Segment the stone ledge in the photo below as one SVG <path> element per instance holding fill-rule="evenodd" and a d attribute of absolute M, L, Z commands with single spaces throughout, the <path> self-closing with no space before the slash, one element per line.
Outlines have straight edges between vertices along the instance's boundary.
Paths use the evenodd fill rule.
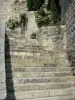
<path fill-rule="evenodd" d="M 4 49 L 5 35 L 5 22 L 0 22 L 0 100 L 5 100 L 6 98 L 6 80 L 5 75 L 6 77 L 5 72 L 5 62 L 4 51 L 5 53 Z"/>

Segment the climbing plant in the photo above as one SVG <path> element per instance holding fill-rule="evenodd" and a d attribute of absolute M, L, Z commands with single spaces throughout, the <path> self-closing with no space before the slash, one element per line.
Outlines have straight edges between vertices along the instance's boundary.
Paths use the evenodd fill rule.
<path fill-rule="evenodd" d="M 36 39 L 36 33 L 34 31 L 31 35 L 31 39 Z"/>

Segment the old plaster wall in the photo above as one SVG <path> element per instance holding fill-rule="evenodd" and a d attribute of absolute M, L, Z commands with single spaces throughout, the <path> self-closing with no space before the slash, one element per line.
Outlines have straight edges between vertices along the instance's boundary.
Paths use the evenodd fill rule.
<path fill-rule="evenodd" d="M 6 81 L 5 68 L 5 52 L 4 48 L 5 44 L 5 22 L 1 21 L 3 22 L 0 21 L 0 100 L 5 100 L 6 98 Z"/>
<path fill-rule="evenodd" d="M 51 51 L 57 51 L 61 52 L 66 50 L 66 30 L 65 26 L 53 26 L 49 27 L 42 27 L 37 34 L 37 38 L 40 44 L 40 45 L 44 47 L 44 49 Z"/>
<path fill-rule="evenodd" d="M 66 25 L 67 29 L 67 50 L 68 58 L 70 61 L 73 67 L 74 65 L 75 67 L 75 0 L 73 0 L 72 4 L 70 5 L 65 15 L 64 21 Z"/>
<path fill-rule="evenodd" d="M 25 0 L 11 0 L 10 5 L 11 14 L 10 12 L 10 18 L 19 18 L 20 14 L 23 13 L 27 13 L 27 1 Z"/>
<path fill-rule="evenodd" d="M 67 59 L 66 48 L 66 41 L 67 43 L 66 38 L 66 27 L 62 25 L 63 26 L 53 26 L 49 27 L 51 26 L 47 27 L 42 27 L 37 34 L 37 39 L 39 42 L 39 43 L 43 50 L 45 50 L 45 51 L 50 53 L 54 55 L 53 58 L 54 56 L 55 61 L 57 66 L 66 66 L 64 67 L 69 66 L 70 66 L 70 65 Z"/>
<path fill-rule="evenodd" d="M 0 0 L 0 20 L 3 21 L 1 20 L 6 21 L 9 16 L 10 10 L 10 0 Z"/>

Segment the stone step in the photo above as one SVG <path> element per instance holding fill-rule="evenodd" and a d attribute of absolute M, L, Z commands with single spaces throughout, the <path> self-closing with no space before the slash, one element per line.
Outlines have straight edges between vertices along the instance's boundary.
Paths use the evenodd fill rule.
<path fill-rule="evenodd" d="M 18 58 L 21 59 L 21 58 L 26 58 L 26 57 L 29 57 L 29 58 L 33 57 L 33 58 L 36 58 L 41 60 L 41 59 L 50 59 L 50 60 L 56 57 L 57 60 L 61 60 L 66 62 L 67 61 L 67 57 L 62 57 L 62 55 L 60 54 L 60 57 L 58 57 L 58 54 L 57 57 L 56 56 L 55 53 L 54 54 L 48 54 L 47 52 L 46 54 L 42 54 L 42 50 L 37 52 L 31 52 L 31 51 L 28 51 L 26 50 L 26 51 L 17 51 L 16 49 L 15 51 L 11 51 L 11 52 L 10 51 L 6 51 L 6 54 L 5 55 L 6 55 L 6 58 L 7 56 L 11 56 L 11 58 L 17 58 L 18 59 Z M 58 58 L 57 57 L 58 57 Z"/>
<path fill-rule="evenodd" d="M 17 46 L 13 47 L 9 47 L 11 48 L 7 47 L 6 50 L 7 51 L 9 51 L 10 48 L 10 51 L 15 52 L 28 52 L 26 51 L 30 52 L 34 52 L 36 53 L 40 52 L 41 49 L 35 47 L 35 48 L 32 47 L 28 48 L 20 46 Z"/>
<path fill-rule="evenodd" d="M 74 73 L 70 72 L 64 71 L 66 72 L 12 72 L 12 75 L 9 71 L 9 73 L 7 73 L 6 77 L 8 78 L 12 78 L 13 75 L 13 78 L 23 78 L 36 77 L 55 77 L 60 76 L 58 77 L 65 76 L 73 76 L 73 74 Z"/>
<path fill-rule="evenodd" d="M 17 43 L 13 44 L 11 44 L 7 45 L 6 43 L 6 49 L 11 48 L 17 48 L 15 47 L 20 48 L 26 49 L 24 48 L 29 49 L 34 49 L 38 50 L 42 49 L 38 46 L 32 45 L 26 45 L 22 43 L 23 44 Z"/>
<path fill-rule="evenodd" d="M 14 63 L 10 62 L 12 63 L 6 63 L 7 68 L 8 67 L 12 66 L 13 67 L 47 67 L 51 66 L 49 67 L 55 67 L 53 65 L 55 64 L 53 63 L 41 63 L 43 62 L 39 63 L 21 63 L 23 62 Z"/>
<path fill-rule="evenodd" d="M 6 58 L 5 61 L 7 63 L 15 63 L 28 65 L 31 64 L 29 65 L 37 64 L 38 66 L 38 62 L 40 64 L 44 64 L 42 65 L 47 64 L 48 64 L 48 65 L 52 63 L 55 63 L 55 60 L 54 59 L 48 60 L 50 59 L 43 59 L 39 60 L 41 59 L 31 58 L 33 59 L 28 58 L 26 59 L 24 58 L 20 59 L 22 58 L 18 59 L 11 59 L 13 58 L 9 59 Z"/>
<path fill-rule="evenodd" d="M 9 64 L 9 68 L 7 65 L 6 67 L 6 71 L 9 72 L 10 72 L 11 69 L 13 72 L 30 72 L 28 73 L 33 72 L 66 72 L 64 71 L 68 72 L 72 71 L 72 67 L 41 67 L 43 66 L 39 67 L 26 67 L 22 66 L 24 67 L 20 66 L 21 67 L 16 66 L 12 66 L 12 69 L 10 66 Z"/>
<path fill-rule="evenodd" d="M 11 79 L 7 79 L 7 84 L 11 84 L 13 82 L 15 84 L 22 84 L 35 83 L 44 83 L 55 82 L 59 83 L 57 82 L 71 82 L 75 81 L 75 77 L 71 76 L 64 76 L 66 77 L 62 76 L 64 77 L 42 77 L 28 78 L 13 78 L 13 80 Z"/>
<path fill-rule="evenodd" d="M 42 47 L 38 45 L 40 44 L 39 43 L 34 41 L 35 42 L 28 42 L 28 43 L 24 40 L 16 39 L 16 40 L 12 38 L 11 42 L 9 38 L 9 40 L 5 40 L 5 45 L 12 45 L 10 46 L 14 45 L 12 46 L 19 44 L 17 45 L 22 45 L 27 47 L 31 46 L 29 47 Z"/>
<path fill-rule="evenodd" d="M 14 40 L 18 40 L 16 39 L 20 40 L 24 40 L 25 42 L 25 38 L 22 34 L 18 33 L 18 35 L 16 34 L 14 30 L 13 29 L 13 34 L 11 34 L 11 30 L 6 30 L 6 38 L 5 36 L 6 41 L 11 40 L 11 41 Z"/>
<path fill-rule="evenodd" d="M 39 42 L 35 39 L 28 39 L 30 40 L 25 39 L 25 37 L 23 35 L 19 34 L 17 35 L 13 33 L 13 34 L 8 33 L 8 34 L 5 39 L 7 44 L 7 42 L 13 42 L 11 43 L 18 42 L 22 42 L 20 43 L 25 42 L 27 44 L 34 44 L 39 45 Z"/>
<path fill-rule="evenodd" d="M 5 43 L 8 44 L 6 43 L 12 44 L 16 44 L 20 43 L 21 45 L 21 43 L 27 46 L 28 45 L 32 46 L 32 45 L 36 47 L 40 45 L 39 44 L 38 41 L 28 41 L 28 42 L 24 39 L 20 38 L 22 39 L 18 38 L 11 38 L 13 37 L 9 38 L 9 41 L 6 37 Z"/>
<path fill-rule="evenodd" d="M 66 96 L 61 96 L 49 97 L 40 98 L 28 99 L 15 99 L 18 100 L 75 100 L 75 95 L 64 95 Z M 10 100 L 12 100 L 11 98 Z M 15 100 L 14 98 L 13 100 Z"/>
<path fill-rule="evenodd" d="M 16 52 L 18 51 L 13 51 L 11 52 L 6 52 L 5 56 L 6 54 L 6 59 L 10 59 L 10 58 L 7 57 L 11 56 L 11 59 L 17 59 L 21 60 L 19 59 L 25 59 L 23 58 L 28 59 L 40 59 L 38 60 L 46 59 L 44 60 L 48 59 L 46 60 L 51 60 L 55 57 L 51 55 L 45 56 L 47 55 L 41 55 L 41 52 L 37 51 L 39 52 L 29 52 L 27 51 L 25 52 L 23 51 L 24 52 L 20 51 Z M 65 57 L 64 59 L 66 60 Z"/>
<path fill-rule="evenodd" d="M 25 47 L 16 47 L 15 45 L 15 48 L 11 48 L 11 46 L 9 50 L 9 48 L 6 48 L 6 52 L 10 50 L 10 51 L 15 52 L 27 52 L 32 53 L 36 53 L 40 52 L 40 49 L 30 48 L 26 49 Z"/>
<path fill-rule="evenodd" d="M 38 58 L 40 56 L 45 58 L 45 56 L 40 55 L 40 52 L 38 51 L 38 52 L 31 52 L 31 51 L 27 51 L 27 50 L 26 51 L 17 51 L 15 50 L 15 51 L 11 51 L 12 52 L 8 51 L 8 52 L 7 51 L 5 55 L 6 55 L 6 58 L 7 56 L 11 56 L 11 58 L 22 58 L 23 56 L 25 58 L 28 56 L 28 57 L 37 57 Z M 37 56 L 38 56 L 38 57 Z"/>
<path fill-rule="evenodd" d="M 19 100 L 22 99 L 20 100 L 25 99 L 25 100 L 28 99 L 32 99 L 41 98 L 48 97 L 61 96 L 70 95 L 74 95 L 75 93 L 75 88 L 69 88 L 67 89 L 56 89 L 50 90 L 46 90 L 42 91 L 44 90 L 31 91 L 25 92 L 26 91 L 22 92 L 24 91 L 15 92 L 14 95 L 15 93 L 15 98 Z M 12 97 L 14 97 L 13 93 L 8 92 L 10 93 L 8 93 L 8 98 L 11 100 L 15 99 Z M 65 100 L 64 98 L 63 100 Z"/>
<path fill-rule="evenodd" d="M 11 92 L 16 91 L 24 91 L 37 90 L 45 90 L 49 89 L 47 90 L 52 89 L 64 89 L 72 87 L 75 87 L 75 82 L 61 82 L 57 83 L 53 82 L 55 83 L 51 82 L 53 83 L 36 83 L 32 84 L 34 83 L 30 84 L 14 84 L 13 88 L 11 84 L 7 85 L 7 91 Z M 13 89 L 14 86 L 14 91 Z"/>
<path fill-rule="evenodd" d="M 11 57 L 15 58 L 16 56 L 18 59 L 19 57 L 23 56 L 24 58 L 25 56 L 31 56 L 34 57 L 34 56 L 38 58 L 39 57 L 41 59 L 41 58 L 46 58 L 47 59 L 47 58 L 55 57 L 56 55 L 54 51 L 53 53 L 48 53 L 48 50 L 47 53 L 44 52 L 43 54 L 43 50 L 41 50 L 40 51 L 38 50 L 38 52 L 31 52 L 31 51 L 27 51 L 27 50 L 26 51 L 23 51 L 23 50 L 22 51 L 21 50 L 20 51 L 15 49 L 15 51 L 14 50 L 12 51 L 9 50 L 5 52 L 6 53 L 6 56 L 9 56 L 9 53 Z M 67 60 L 67 57 L 64 54 L 60 54 L 60 56 L 59 55 L 57 55 L 57 59 L 64 59 Z M 38 56 L 38 57 L 37 56 Z"/>
<path fill-rule="evenodd" d="M 5 59 L 6 61 L 9 62 L 9 60 L 14 61 L 15 59 L 16 61 L 23 61 L 23 60 L 27 62 L 27 61 L 29 62 L 28 60 L 30 60 L 30 62 L 34 60 L 34 61 L 44 61 L 45 62 L 45 60 L 50 61 L 50 60 L 52 61 L 52 60 L 54 61 L 55 59 L 52 58 L 52 57 L 45 57 L 45 56 L 41 56 L 40 53 L 26 53 L 26 55 L 24 56 L 23 53 L 15 53 L 18 54 L 17 56 L 14 56 L 15 55 L 11 56 L 11 58 L 8 58 L 6 57 L 6 59 Z M 18 55 L 20 55 L 19 57 Z M 25 53 L 24 54 L 25 54 Z M 21 54 L 22 54 L 22 55 Z"/>

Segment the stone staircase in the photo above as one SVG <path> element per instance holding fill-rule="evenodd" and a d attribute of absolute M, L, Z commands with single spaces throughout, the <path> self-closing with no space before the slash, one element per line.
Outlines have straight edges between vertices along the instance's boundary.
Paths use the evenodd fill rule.
<path fill-rule="evenodd" d="M 65 52 L 61 53 L 61 57 L 59 60 L 59 62 L 62 61 L 62 63 L 58 65 L 55 57 L 56 53 L 52 51 L 48 51 L 44 50 L 43 49 L 36 40 L 31 40 L 27 42 L 23 37 L 24 36 L 19 36 L 11 34 L 12 35 L 8 34 L 6 36 L 6 41 L 5 45 L 6 53 L 5 58 L 6 56 L 6 76 L 7 94 L 7 100 L 75 100 L 75 78 L 72 73 L 72 69 L 69 64 L 66 63 L 67 61 L 66 53 Z"/>

